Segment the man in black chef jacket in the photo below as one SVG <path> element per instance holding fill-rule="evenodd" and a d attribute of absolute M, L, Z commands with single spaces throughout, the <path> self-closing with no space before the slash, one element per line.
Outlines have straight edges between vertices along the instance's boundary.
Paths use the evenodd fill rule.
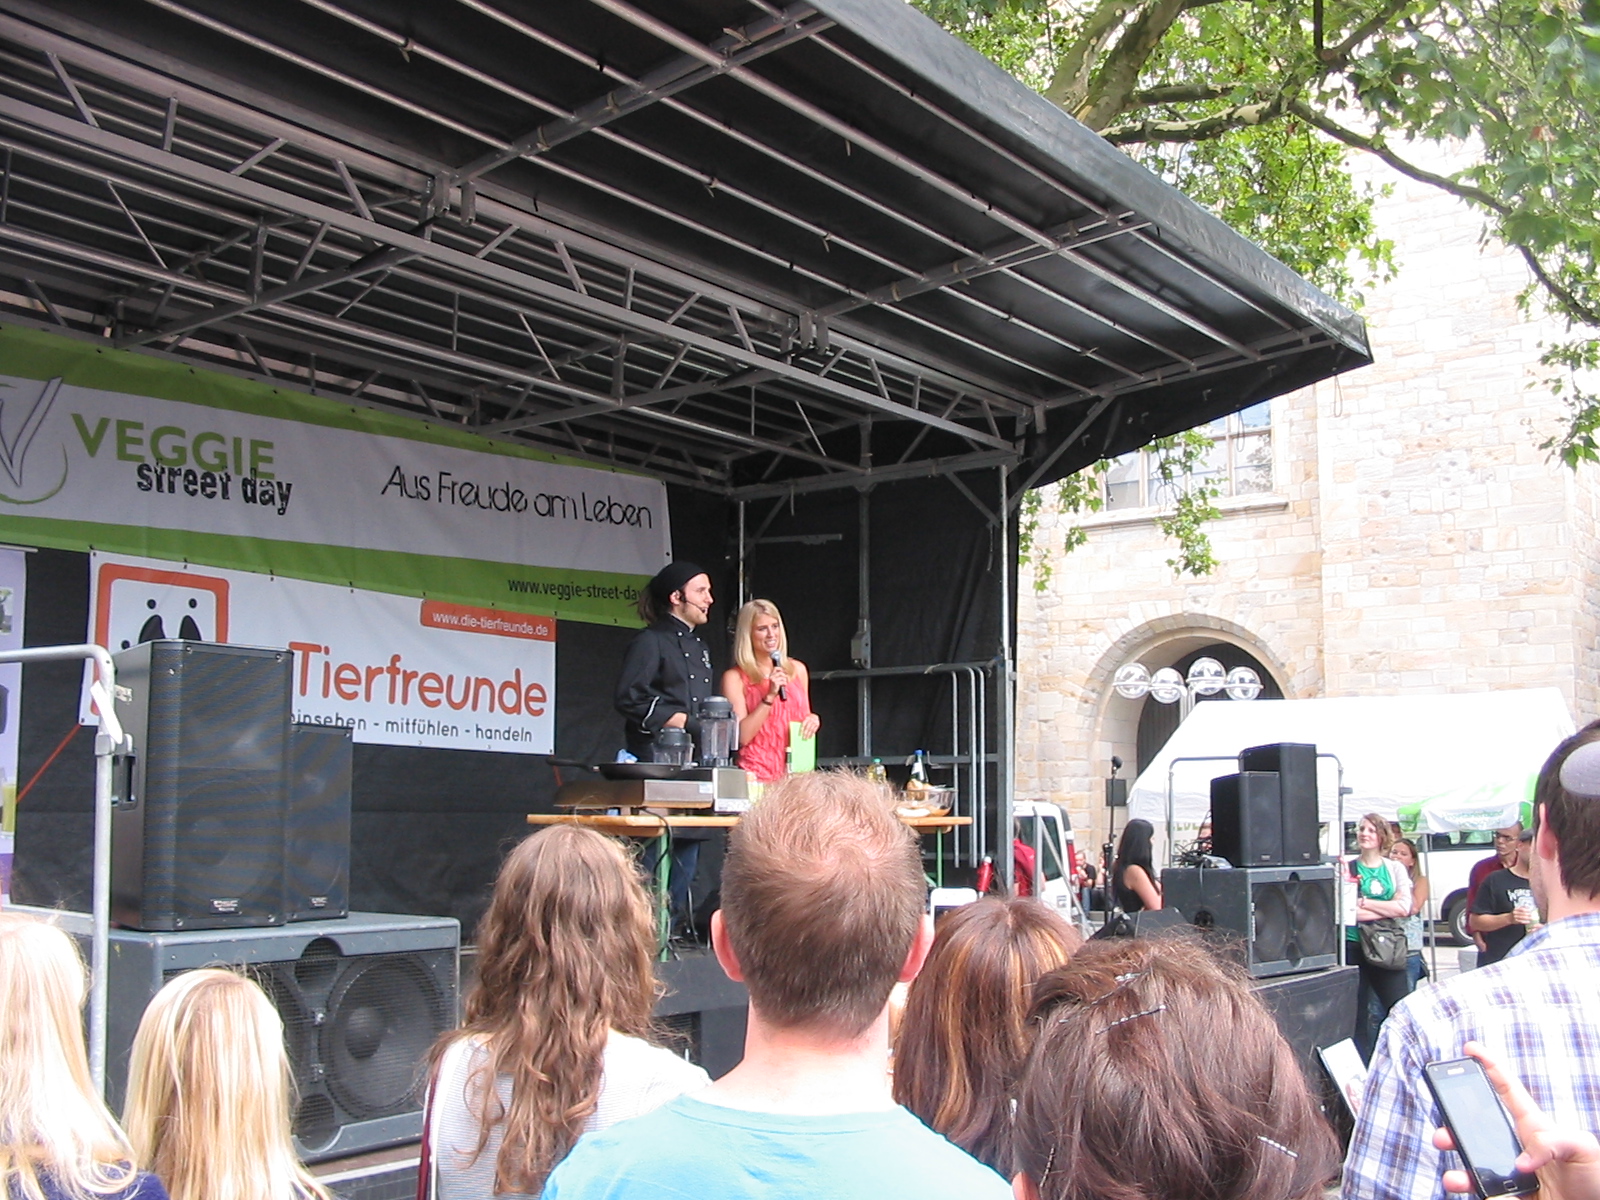
<path fill-rule="evenodd" d="M 698 722 L 691 714 L 693 702 L 715 694 L 714 677 L 709 651 L 696 630 L 707 621 L 713 600 L 710 576 L 694 563 L 678 560 L 661 570 L 640 594 L 637 611 L 648 627 L 637 634 L 626 651 L 616 687 L 614 706 L 625 718 L 625 740 L 628 751 L 640 760 L 650 761 L 654 736 L 663 728 L 685 728 L 698 743 Z M 710 834 L 706 829 L 675 830 L 672 840 L 672 868 L 669 887 L 675 928 L 690 926 L 689 891 L 698 863 L 701 842 Z"/>

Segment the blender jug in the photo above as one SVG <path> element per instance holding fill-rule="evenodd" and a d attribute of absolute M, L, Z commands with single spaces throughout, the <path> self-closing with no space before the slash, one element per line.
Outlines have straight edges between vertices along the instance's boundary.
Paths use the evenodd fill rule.
<path fill-rule="evenodd" d="M 737 721 L 727 698 L 719 695 L 704 698 L 696 702 L 699 731 L 699 761 L 701 766 L 716 767 L 731 767 L 737 744 Z"/>

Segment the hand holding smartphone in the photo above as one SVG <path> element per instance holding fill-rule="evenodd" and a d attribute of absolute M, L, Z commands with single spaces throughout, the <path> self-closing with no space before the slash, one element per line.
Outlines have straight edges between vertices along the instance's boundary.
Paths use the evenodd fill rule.
<path fill-rule="evenodd" d="M 1506 1066 L 1500 1063 L 1478 1043 L 1470 1041 L 1463 1047 L 1466 1053 L 1481 1062 L 1498 1096 L 1513 1120 L 1525 1151 L 1518 1161 L 1527 1168 L 1538 1172 L 1545 1200 L 1600 1200 L 1600 1138 L 1572 1124 L 1559 1124 L 1542 1110 Z M 1474 1188 L 1466 1170 L 1446 1170 L 1443 1176 L 1444 1189 L 1451 1194 L 1467 1194 Z M 1454 1150 L 1454 1144 L 1448 1129 L 1435 1130 L 1433 1144 L 1439 1150 Z"/>
<path fill-rule="evenodd" d="M 1523 1149 L 1510 1120 L 1484 1070 L 1475 1058 L 1461 1058 L 1431 1062 L 1424 1066 L 1424 1078 L 1439 1107 L 1455 1145 L 1465 1163 L 1475 1195 L 1486 1198 L 1532 1194 L 1540 1188 L 1535 1174 L 1517 1170 L 1516 1162 Z"/>

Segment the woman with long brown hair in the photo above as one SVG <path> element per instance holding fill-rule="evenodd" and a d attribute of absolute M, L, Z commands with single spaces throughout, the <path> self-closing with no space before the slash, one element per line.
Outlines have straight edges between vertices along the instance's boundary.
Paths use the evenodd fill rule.
<path fill-rule="evenodd" d="M 1239 968 L 1225 964 L 1201 945 L 1180 938 L 1095 941 L 1038 982 L 1031 1018 L 1038 1037 L 1021 1076 L 1015 1122 L 1016 1195 L 1027 1200 L 1158 1200 L 1202 1196 L 1214 1200 L 1305 1200 L 1318 1196 L 1339 1167 L 1338 1143 L 1320 1114 L 1293 1053 Z"/>
<path fill-rule="evenodd" d="M 937 1132 L 1007 1177 L 1011 1171 L 1011 1105 L 1016 1077 L 1028 1047 L 1026 1019 L 1033 983 L 1043 974 L 1064 963 L 1083 943 L 1082 935 L 1054 911 L 1032 898 L 984 899 L 943 916 L 927 961 L 910 987 L 894 1050 L 894 1098 Z"/>
<path fill-rule="evenodd" d="M 585 828 L 555 826 L 525 838 L 506 859 L 479 931 L 478 977 L 465 1002 L 464 1024 L 436 1047 L 437 1076 L 429 1105 L 430 1154 L 440 1200 L 497 1195 L 538 1196 L 547 1176 L 582 1134 L 652 1110 L 667 1100 L 710 1082 L 704 1071 L 650 1041 L 656 986 L 651 964 L 655 940 L 648 899 L 624 848 L 613 840 Z"/>

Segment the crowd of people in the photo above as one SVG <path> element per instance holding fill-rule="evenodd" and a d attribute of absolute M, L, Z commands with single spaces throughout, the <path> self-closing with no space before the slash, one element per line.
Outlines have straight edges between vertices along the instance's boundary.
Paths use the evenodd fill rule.
<path fill-rule="evenodd" d="M 1073 927 L 1030 899 L 985 899 L 947 915 L 936 932 L 927 914 L 919 848 L 882 788 L 852 773 L 796 775 L 771 788 L 733 832 L 711 942 L 719 963 L 750 995 L 743 1061 L 716 1081 L 653 1041 L 650 903 L 622 846 L 584 829 L 556 827 L 531 835 L 505 861 L 479 935 L 480 962 L 461 1028 L 444 1036 L 431 1059 L 423 1191 L 442 1200 L 500 1195 L 593 1198 L 809 1196 L 981 1200 L 1298 1200 L 1319 1195 L 1340 1172 L 1339 1144 L 1286 1040 L 1238 966 L 1201 943 L 1176 937 L 1083 942 Z M 295 1160 L 289 1135 L 289 1077 L 279 1019 L 261 989 L 240 973 L 202 969 L 172 979 L 149 1006 L 134 1043 L 123 1131 L 90 1085 L 80 1024 L 86 973 L 71 940 L 46 922 L 0 913 L 0 1172 L 7 1200 L 327 1200 L 327 1193 Z M 1564 1200 L 1600 1200 L 1600 1084 L 1600 722 L 1560 746 L 1540 778 L 1528 863 L 1530 887 L 1547 922 L 1502 961 L 1396 999 L 1380 1032 L 1342 1180 L 1347 1200 L 1412 1197 L 1469 1189 L 1423 1083 L 1423 1064 L 1471 1053 L 1484 1061 L 1527 1147 L 1521 1163 Z M 1415 916 L 1410 864 L 1385 865 L 1385 826 L 1366 819 L 1359 846 L 1361 910 Z M 910 986 L 897 1023 L 890 999 L 898 984 Z"/>

